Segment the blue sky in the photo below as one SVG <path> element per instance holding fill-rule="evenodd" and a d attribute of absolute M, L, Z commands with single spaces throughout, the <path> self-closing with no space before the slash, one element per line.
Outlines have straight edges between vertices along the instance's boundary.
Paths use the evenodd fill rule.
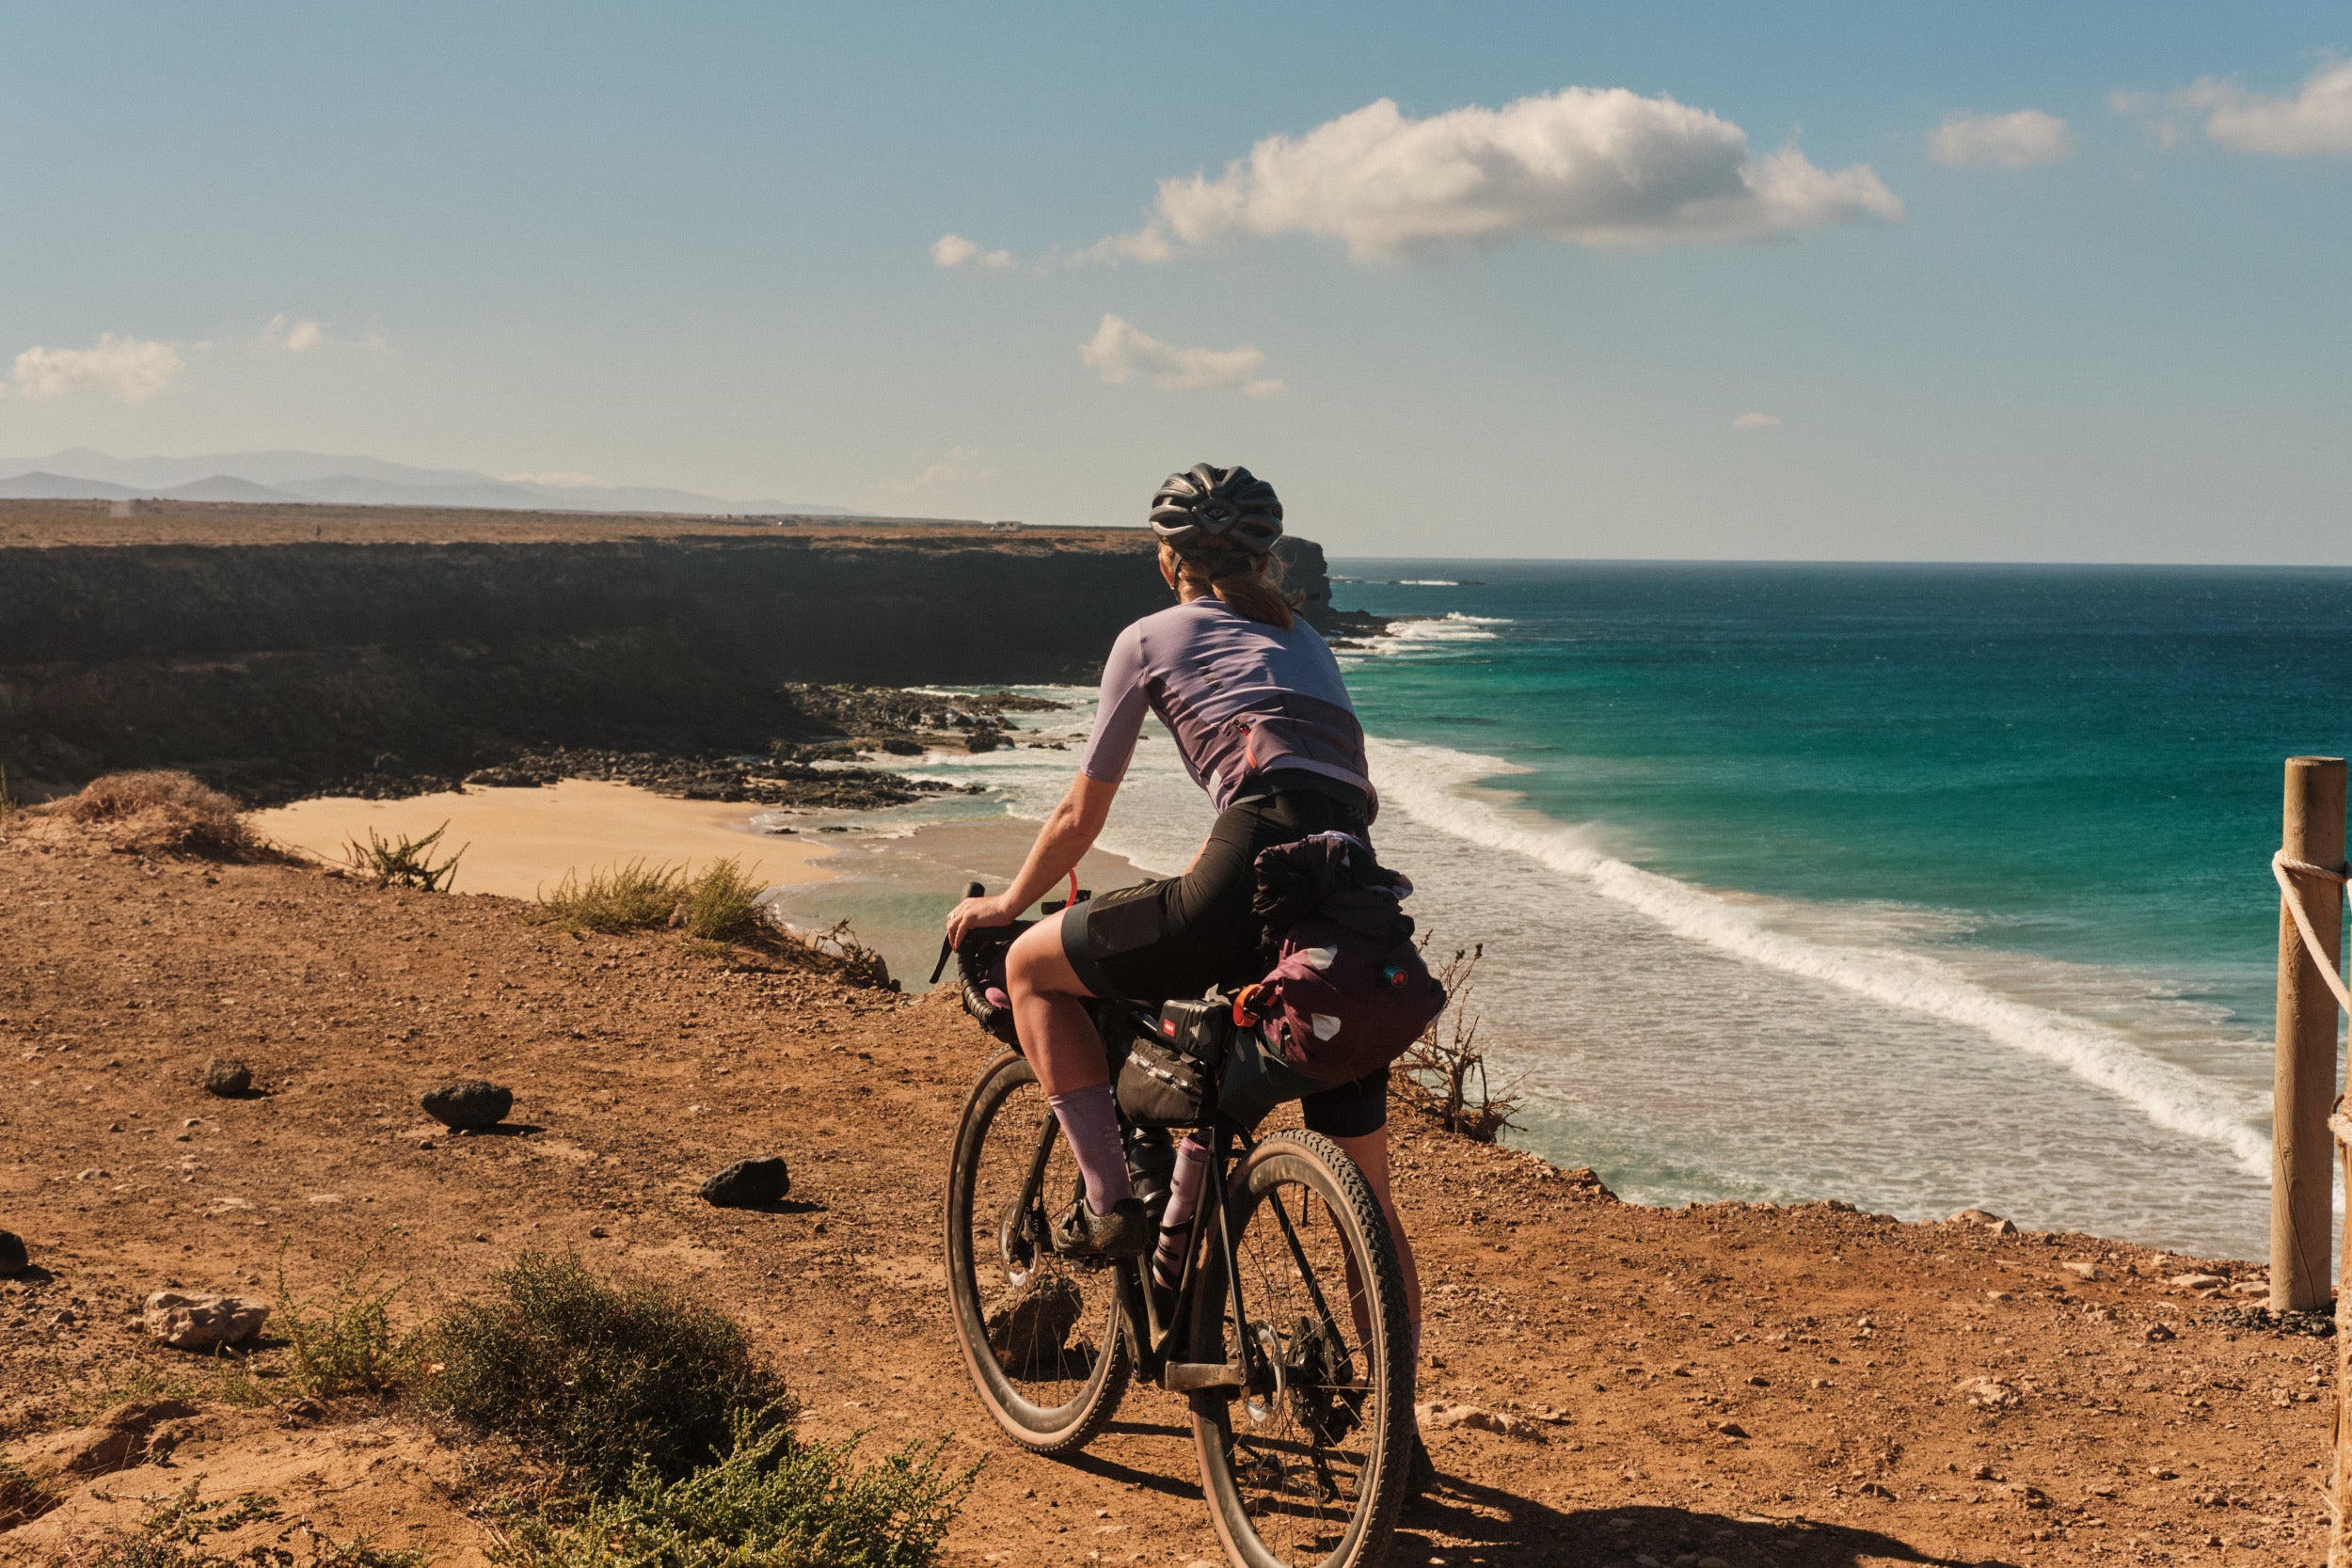
<path fill-rule="evenodd" d="M 2352 562 L 2352 106 L 2333 98 L 2352 19 L 2343 5 L 1724 7 L 8 7 L 0 138 L 0 457 L 87 444 L 120 454 L 291 448 L 941 515 L 1134 522 L 1161 474 L 1195 461 L 1246 462 L 1278 483 L 1296 528 L 1346 553 L 1628 557 Z M 1738 177 L 1728 204 L 1658 206 L 1685 184 L 1703 195 Z M 1077 260 L 1122 235 L 1128 255 Z M 1161 181 L 1204 181 L 1163 203 Z"/>

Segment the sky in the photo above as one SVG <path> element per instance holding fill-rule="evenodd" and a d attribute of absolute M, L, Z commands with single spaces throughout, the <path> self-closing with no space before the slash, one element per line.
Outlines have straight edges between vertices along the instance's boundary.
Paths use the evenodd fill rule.
<path fill-rule="evenodd" d="M 2352 562 L 2352 8 L 2334 4 L 1398 6 L 0 6 L 0 458 L 87 445 L 122 456 L 286 448 L 894 513 L 1075 524 L 1140 523 L 1160 477 L 1191 463 L 1246 464 L 1279 486 L 1294 530 L 1357 556 Z"/>

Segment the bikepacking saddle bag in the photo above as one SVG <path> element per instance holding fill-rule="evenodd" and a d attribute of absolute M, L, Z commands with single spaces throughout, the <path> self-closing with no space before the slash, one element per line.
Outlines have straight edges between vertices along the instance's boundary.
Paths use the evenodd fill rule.
<path fill-rule="evenodd" d="M 1332 832 L 1265 849 L 1255 860 L 1257 889 L 1252 908 L 1264 925 L 1276 959 L 1263 979 L 1242 994 L 1240 1010 L 1263 1022 L 1267 1037 L 1298 1070 L 1325 1083 L 1342 1083 L 1383 1069 L 1408 1049 L 1444 1007 L 1447 993 L 1429 972 L 1412 937 L 1413 923 L 1399 907 L 1411 891 L 1410 880 L 1379 865 L 1368 844 L 1353 835 Z"/>
<path fill-rule="evenodd" d="M 1200 1125 L 1206 1087 L 1223 1063 L 1233 1029 L 1231 997 L 1214 992 L 1203 998 L 1164 1003 L 1155 1033 L 1136 1035 L 1119 1071 L 1115 1094 L 1120 1112 L 1129 1124 L 1145 1127 L 1191 1128 Z"/>

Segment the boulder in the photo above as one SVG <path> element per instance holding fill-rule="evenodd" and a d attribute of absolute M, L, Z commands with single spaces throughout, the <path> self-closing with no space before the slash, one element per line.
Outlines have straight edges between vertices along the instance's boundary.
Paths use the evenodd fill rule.
<path fill-rule="evenodd" d="M 483 1131 L 499 1124 L 512 1109 L 513 1094 L 509 1088 L 478 1080 L 450 1084 L 424 1093 L 420 1101 L 425 1113 L 456 1131 Z"/>
<path fill-rule="evenodd" d="M 0 1229 L 0 1276 L 10 1276 L 24 1273 L 30 1267 L 27 1249 L 22 1238 L 10 1231 Z"/>
<path fill-rule="evenodd" d="M 151 1293 L 144 1304 L 143 1325 L 147 1334 L 167 1347 L 204 1352 L 246 1343 L 257 1337 L 271 1309 L 267 1303 L 250 1298 L 166 1290 Z"/>
<path fill-rule="evenodd" d="M 995 1358 L 1008 1376 L 1027 1378 L 1049 1374 L 1084 1375 L 1084 1369 L 1061 1366 L 1068 1336 L 1084 1311 L 1084 1300 L 1076 1285 L 1059 1274 L 1046 1278 L 1033 1274 L 987 1321 L 987 1340 Z"/>
<path fill-rule="evenodd" d="M 211 1058 L 207 1064 L 201 1085 L 207 1092 L 219 1097 L 236 1097 L 247 1093 L 252 1087 L 252 1074 L 248 1066 L 242 1061 L 221 1058 Z"/>
<path fill-rule="evenodd" d="M 706 1201 L 720 1207 L 758 1207 L 778 1202 L 789 1193 L 789 1174 L 786 1161 L 778 1156 L 765 1155 L 739 1160 L 703 1182 L 699 1193 Z"/>

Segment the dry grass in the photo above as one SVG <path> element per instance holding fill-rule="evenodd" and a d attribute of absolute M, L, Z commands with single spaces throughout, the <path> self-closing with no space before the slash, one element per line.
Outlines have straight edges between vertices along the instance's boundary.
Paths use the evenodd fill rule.
<path fill-rule="evenodd" d="M 1483 943 L 1455 951 L 1435 973 L 1448 994 L 1448 1004 L 1399 1063 L 1406 1070 L 1396 1082 L 1399 1093 L 1446 1131 L 1490 1144 L 1513 1125 L 1512 1118 L 1521 1101 L 1517 1080 L 1496 1091 L 1489 1083 L 1485 1051 L 1476 1040 L 1481 1018 L 1470 1009 L 1469 1001 L 1484 949 Z"/>
<path fill-rule="evenodd" d="M 26 813 L 76 825 L 107 840 L 115 848 L 130 852 L 226 860 L 273 859 L 275 853 L 247 827 L 235 801 L 182 771 L 150 770 L 107 775 L 95 780 L 77 794 L 37 807 L 25 808 Z"/>
<path fill-rule="evenodd" d="M 641 859 L 614 867 L 590 871 L 584 878 L 576 870 L 568 873 L 552 892 L 542 892 L 529 918 L 574 933 L 617 933 L 668 926 L 685 893 L 687 879 L 682 867 L 667 863 L 651 864 Z"/>
<path fill-rule="evenodd" d="M 371 879 L 375 887 L 402 886 L 428 892 L 448 892 L 467 845 L 436 866 L 432 857 L 450 824 L 445 821 L 437 830 L 416 840 L 404 833 L 388 842 L 371 826 L 365 846 L 355 840 L 346 841 L 344 862 L 353 871 Z"/>
<path fill-rule="evenodd" d="M 613 933 L 665 927 L 680 930 L 695 951 L 714 954 L 726 947 L 749 947 L 799 967 L 839 975 L 853 984 L 886 989 L 893 985 L 882 956 L 857 940 L 846 920 L 822 932 L 801 931 L 784 924 L 758 898 L 764 888 L 754 868 L 730 856 L 690 877 L 680 865 L 637 861 L 587 873 L 570 872 L 552 892 L 543 892 L 528 918 L 572 932 Z"/>

